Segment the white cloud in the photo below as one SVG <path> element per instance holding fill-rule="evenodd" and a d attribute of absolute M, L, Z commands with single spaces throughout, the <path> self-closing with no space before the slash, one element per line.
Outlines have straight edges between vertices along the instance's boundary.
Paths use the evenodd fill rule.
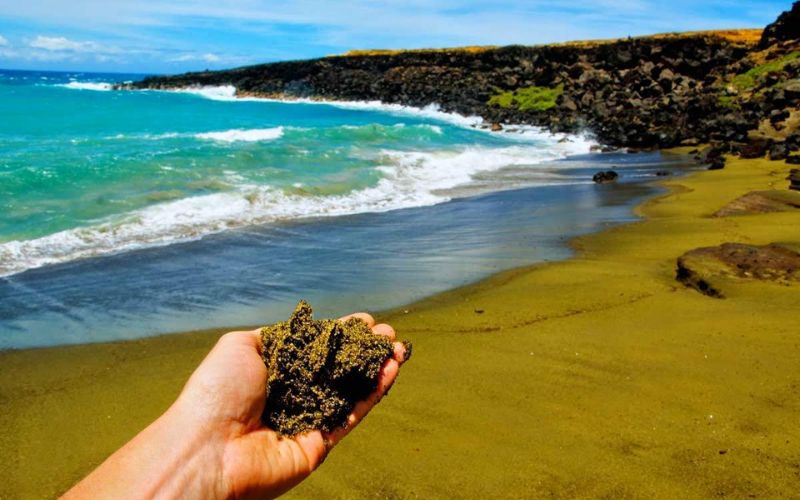
<path fill-rule="evenodd" d="M 214 63 L 219 62 L 223 59 L 217 55 L 212 53 L 197 54 L 193 53 L 186 53 L 168 59 L 168 62 L 176 62 L 199 61 L 203 61 L 209 63 Z"/>
<path fill-rule="evenodd" d="M 51 37 L 39 35 L 29 43 L 29 47 L 50 51 L 58 51 L 89 52 L 96 51 L 101 47 L 93 42 L 81 42 L 68 39 L 64 37 Z"/>
<path fill-rule="evenodd" d="M 24 45 L 8 44 L 27 58 L 80 58 L 79 62 L 117 60 L 124 65 L 168 69 L 245 64 L 280 59 L 314 57 L 355 48 L 408 48 L 468 45 L 534 44 L 569 40 L 617 37 L 671 31 L 757 26 L 763 26 L 789 5 L 790 0 L 673 0 L 667 3 L 656 0 L 473 0 L 357 0 L 294 0 L 290 2 L 259 0 L 81 0 L 79 9 L 73 0 L 0 0 L 0 17 L 31 31 Z M 65 31 L 36 36 L 39 26 L 58 26 Z M 17 27 L 14 36 L 24 36 Z"/>
<path fill-rule="evenodd" d="M 92 41 L 77 41 L 61 36 L 49 36 L 39 35 L 34 38 L 25 40 L 24 45 L 12 46 L 5 38 L 0 36 L 0 58 L 19 61 L 49 63 L 58 62 L 67 62 L 79 64 L 89 61 L 101 63 L 120 63 L 122 55 L 135 54 L 139 56 L 154 54 L 131 49 L 124 51 L 119 47 L 112 45 L 102 44 Z"/>
<path fill-rule="evenodd" d="M 143 44 L 187 51 L 187 45 L 164 32 L 152 29 L 165 27 L 194 28 L 196 33 L 229 21 L 233 37 L 237 31 L 267 34 L 276 25 L 283 24 L 315 27 L 308 35 L 308 43 L 340 46 L 344 49 L 375 45 L 423 46 L 473 44 L 539 43 L 580 38 L 612 37 L 651 32 L 721 27 L 759 26 L 773 20 L 780 10 L 776 0 L 709 0 L 703 3 L 692 0 L 675 0 L 668 2 L 653 0 L 566 0 L 559 2 L 544 0 L 387 0 L 380 2 L 369 0 L 300 0 L 281 2 L 280 9 L 270 0 L 155 0 L 81 0 L 81 9 L 75 9 L 73 0 L 0 0 L 0 11 L 17 20 L 54 23 L 74 29 L 92 29 L 95 34 L 102 30 L 114 37 L 127 37 Z M 756 15 L 741 6 L 748 3 L 752 7 L 758 7 Z M 261 56 L 268 52 L 268 44 L 257 49 Z"/>

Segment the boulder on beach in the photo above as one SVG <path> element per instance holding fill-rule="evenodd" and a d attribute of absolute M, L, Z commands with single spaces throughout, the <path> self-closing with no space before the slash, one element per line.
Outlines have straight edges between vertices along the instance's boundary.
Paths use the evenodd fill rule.
<path fill-rule="evenodd" d="M 606 171 L 601 171 L 597 173 L 593 176 L 593 181 L 596 183 L 601 184 L 614 182 L 619 178 L 619 174 L 612 170 Z"/>
<path fill-rule="evenodd" d="M 739 153 L 740 158 L 745 159 L 755 159 L 764 157 L 767 152 L 770 143 L 767 140 L 758 138 L 751 140 L 740 148 Z"/>
<path fill-rule="evenodd" d="M 708 170 L 719 170 L 724 168 L 726 160 L 724 156 L 724 150 L 717 146 L 708 146 L 695 154 L 694 159 L 703 165 L 708 165 Z"/>
<path fill-rule="evenodd" d="M 793 190 L 800 191 L 800 169 L 792 169 L 787 179 L 790 183 L 789 189 Z"/>
<path fill-rule="evenodd" d="M 748 279 L 778 282 L 785 285 L 800 282 L 800 253 L 795 249 L 783 244 L 774 243 L 762 246 L 737 243 L 725 243 L 719 246 L 698 248 L 685 253 L 677 261 L 676 279 L 687 286 L 697 290 L 705 295 L 716 298 L 725 298 L 723 289 L 728 285 L 732 285 L 735 279 Z"/>
<path fill-rule="evenodd" d="M 788 154 L 788 149 L 785 143 L 776 143 L 771 145 L 768 151 L 768 158 L 773 161 L 785 160 Z"/>

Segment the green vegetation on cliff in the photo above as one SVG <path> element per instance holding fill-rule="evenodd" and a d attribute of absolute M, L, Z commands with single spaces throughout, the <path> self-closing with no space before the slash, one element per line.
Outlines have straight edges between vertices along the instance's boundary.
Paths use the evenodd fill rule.
<path fill-rule="evenodd" d="M 800 59 L 800 51 L 793 51 L 779 58 L 753 68 L 745 72 L 734 77 L 730 83 L 739 90 L 748 90 L 754 88 L 760 79 L 764 76 L 773 73 L 781 72 L 790 62 Z"/>
<path fill-rule="evenodd" d="M 487 101 L 490 106 L 498 106 L 502 108 L 512 108 L 522 111 L 534 110 L 535 111 L 544 111 L 556 106 L 557 98 L 562 94 L 564 89 L 563 85 L 559 85 L 554 88 L 532 86 L 512 91 L 498 92 Z"/>
<path fill-rule="evenodd" d="M 738 109 L 740 106 L 736 100 L 734 96 L 720 94 L 717 98 L 718 103 L 721 107 L 729 109 Z"/>

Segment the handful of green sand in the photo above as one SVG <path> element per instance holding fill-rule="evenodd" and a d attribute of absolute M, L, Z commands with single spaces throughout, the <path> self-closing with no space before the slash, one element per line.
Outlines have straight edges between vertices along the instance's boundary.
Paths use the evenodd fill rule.
<path fill-rule="evenodd" d="M 383 363 L 393 355 L 393 342 L 385 336 L 374 334 L 364 321 L 354 318 L 345 321 L 331 320 L 313 320 L 311 306 L 302 300 L 288 320 L 261 329 L 262 357 L 268 371 L 265 409 L 261 419 L 267 426 L 284 435 L 291 436 L 310 430 L 331 431 L 345 424 L 356 403 L 367 398 L 377 387 Z"/>

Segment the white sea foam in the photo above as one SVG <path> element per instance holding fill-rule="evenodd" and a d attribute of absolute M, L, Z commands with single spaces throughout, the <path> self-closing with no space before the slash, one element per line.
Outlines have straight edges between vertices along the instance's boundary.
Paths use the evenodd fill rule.
<path fill-rule="evenodd" d="M 234 101 L 238 100 L 236 96 L 236 88 L 231 85 L 226 86 L 215 86 L 193 87 L 189 87 L 182 89 L 176 90 L 176 92 L 180 92 L 193 94 L 213 100 L 228 101 Z"/>
<path fill-rule="evenodd" d="M 242 141 L 243 142 L 253 142 L 274 140 L 283 136 L 284 131 L 284 127 L 273 127 L 275 128 L 257 129 L 233 129 L 224 131 L 200 133 L 195 135 L 197 139 L 210 140 L 229 143 Z"/>
<path fill-rule="evenodd" d="M 495 134 L 499 134 L 487 128 L 481 128 L 486 125 L 480 116 L 467 116 L 456 113 L 442 111 L 438 104 L 432 104 L 422 107 L 417 107 L 378 101 L 353 101 L 325 100 L 301 98 L 295 99 L 279 99 L 256 97 L 236 97 L 236 87 L 230 85 L 224 86 L 189 87 L 173 91 L 195 94 L 213 100 L 233 102 L 272 102 L 308 104 L 330 106 L 346 109 L 369 111 L 376 111 L 395 115 L 434 120 L 464 128 L 468 128 Z M 570 140 L 579 142 L 586 145 L 587 150 L 595 141 L 585 135 L 559 134 L 553 134 L 540 127 L 528 125 L 511 125 L 498 133 L 505 137 L 523 141 L 538 140 L 544 137 L 551 137 L 557 140 Z"/>
<path fill-rule="evenodd" d="M 71 89 L 78 90 L 106 91 L 110 91 L 112 88 L 112 84 L 108 83 L 100 82 L 86 82 L 72 81 L 65 84 L 59 84 L 58 86 Z"/>
<path fill-rule="evenodd" d="M 364 131 L 371 132 L 377 128 L 389 131 L 395 130 L 428 131 L 441 136 L 444 132 L 440 126 L 431 124 L 416 124 L 412 126 L 407 126 L 402 123 L 389 126 L 371 124 L 365 125 L 342 125 L 324 128 L 316 128 L 289 126 L 281 126 L 266 128 L 245 129 L 241 128 L 218 131 L 212 131 L 195 133 L 187 132 L 169 132 L 157 134 L 126 134 L 120 133 L 105 137 L 106 140 L 159 140 L 179 138 L 194 138 L 200 140 L 230 143 L 239 142 L 257 142 L 274 140 L 283 137 L 286 132 L 292 132 L 296 134 L 302 134 L 306 133 L 324 135 L 329 132 L 341 129 L 357 132 Z"/>
<path fill-rule="evenodd" d="M 206 235 L 238 227 L 275 221 L 382 211 L 431 205 L 446 201 L 478 178 L 483 185 L 489 173 L 509 167 L 526 168 L 570 155 L 587 153 L 592 142 L 585 138 L 554 135 L 534 127 L 517 127 L 517 132 L 503 135 L 520 140 L 504 147 L 476 146 L 456 150 L 428 151 L 409 151 L 387 150 L 370 153 L 382 177 L 375 186 L 340 195 L 328 196 L 287 192 L 268 186 L 251 185 L 233 171 L 227 173 L 227 181 L 234 185 L 230 191 L 168 201 L 108 219 L 95 225 L 67 230 L 32 240 L 0 243 L 0 276 L 59 262 L 200 238 Z M 374 102 L 331 102 L 303 101 L 308 103 L 377 111 L 429 119 L 469 128 L 478 127 L 482 119 L 441 112 L 437 106 L 418 108 Z M 304 130 L 285 127 L 263 129 L 237 129 L 190 134 L 162 134 L 153 138 L 185 136 L 224 142 L 273 140 L 281 137 L 285 130 Z M 185 89 L 185 91 L 216 100 L 236 100 L 234 87 Z M 91 90 L 102 90 L 96 84 L 73 83 L 72 88 L 87 84 Z M 437 134 L 443 131 L 438 125 L 427 125 Z"/>
<path fill-rule="evenodd" d="M 50 264 L 151 246 L 157 246 L 195 239 L 227 229 L 274 221 L 385 211 L 410 207 L 428 206 L 449 200 L 453 189 L 469 184 L 474 176 L 512 166 L 532 166 L 585 150 L 581 142 L 561 143 L 552 141 L 535 146 L 522 144 L 499 148 L 485 147 L 472 147 L 457 151 L 417 152 L 386 150 L 376 153 L 382 178 L 376 185 L 346 194 L 333 196 L 295 194 L 271 187 L 246 184 L 240 176 L 232 175 L 226 180 L 235 182 L 235 190 L 187 198 L 156 204 L 88 227 L 71 229 L 33 240 L 0 243 L 0 276 Z"/>

